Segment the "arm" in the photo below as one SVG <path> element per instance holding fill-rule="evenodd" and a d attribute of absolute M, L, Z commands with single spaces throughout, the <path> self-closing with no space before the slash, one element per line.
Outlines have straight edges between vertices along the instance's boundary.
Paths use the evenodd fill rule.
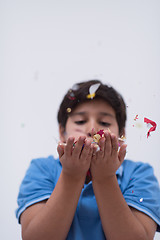
<path fill-rule="evenodd" d="M 126 145 L 122 145 L 118 153 L 118 143 L 116 138 L 113 134 L 105 133 L 105 140 L 100 142 L 101 151 L 94 156 L 92 160 L 91 167 L 92 176 L 93 180 L 93 187 L 96 198 L 100 216 L 104 232 L 107 239 L 115 240 L 119 239 L 120 240 L 136 240 L 149 240 L 153 239 L 156 229 L 156 223 L 150 218 L 146 215 L 132 208 L 129 208 L 122 194 L 117 181 L 116 175 L 116 171 L 123 161 L 125 156 L 126 149 Z"/>
<path fill-rule="evenodd" d="M 154 236 L 156 229 L 156 223 L 150 218 L 146 215 L 132 208 L 129 208 L 120 190 L 117 180 L 116 176 L 101 184 L 94 182 L 93 185 L 94 191 L 95 193 L 99 211 L 101 219 L 104 232 L 107 239 L 132 240 L 152 240 Z"/>
<path fill-rule="evenodd" d="M 86 173 L 90 165 L 92 151 L 90 147 L 91 143 L 87 141 L 81 153 L 81 150 L 85 139 L 82 136 L 78 141 L 74 149 L 72 149 L 74 138 L 69 138 L 66 145 L 63 150 L 59 145 L 58 150 L 60 158 L 62 165 L 62 171 L 60 177 L 52 194 L 48 201 L 36 204 L 35 204 L 24 211 L 24 212 L 21 216 L 22 232 L 23 240 L 38 240 L 45 239 L 45 240 L 56 239 L 57 240 L 66 239 L 68 233 L 73 219 L 81 192 L 85 179 Z"/>

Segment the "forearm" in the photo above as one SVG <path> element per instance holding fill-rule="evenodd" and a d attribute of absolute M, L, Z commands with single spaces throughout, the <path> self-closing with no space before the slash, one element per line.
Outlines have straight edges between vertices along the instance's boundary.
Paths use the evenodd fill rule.
<path fill-rule="evenodd" d="M 93 187 L 96 198 L 97 203 L 102 224 L 105 235 L 108 240 L 129 240 L 127 239 L 134 240 L 146 240 L 148 239 L 145 230 L 138 220 L 134 215 L 128 206 L 122 194 L 117 181 L 116 174 L 114 177 L 110 178 L 104 182 L 100 183 L 97 183 L 93 178 Z"/>
<path fill-rule="evenodd" d="M 23 240 L 39 240 L 43 239 L 48 240 L 55 239 L 57 240 L 66 239 L 68 233 L 75 213 L 79 198 L 83 186 L 84 180 L 83 178 L 74 182 L 69 176 L 67 176 L 62 172 L 55 188 L 51 196 L 39 213 L 35 215 L 28 225 L 23 234 Z"/>

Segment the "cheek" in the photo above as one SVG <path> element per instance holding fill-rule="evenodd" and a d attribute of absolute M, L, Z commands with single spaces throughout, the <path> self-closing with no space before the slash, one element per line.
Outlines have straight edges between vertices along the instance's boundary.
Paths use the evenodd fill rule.
<path fill-rule="evenodd" d="M 67 134 L 67 138 L 72 136 L 73 138 L 74 136 L 75 140 L 76 142 L 80 136 L 86 136 L 86 134 L 85 133 L 81 131 L 75 131 L 77 130 L 73 131 Z"/>
<path fill-rule="evenodd" d="M 115 126 L 113 127 L 108 128 L 111 130 L 112 134 L 113 132 L 118 138 L 119 136 L 119 130 L 118 126 Z"/>
<path fill-rule="evenodd" d="M 80 128 L 76 126 L 77 127 L 74 126 L 67 128 L 67 125 L 66 128 L 65 137 L 66 141 L 69 137 L 74 137 L 76 142 L 80 136 L 86 136 L 84 129 Z"/>

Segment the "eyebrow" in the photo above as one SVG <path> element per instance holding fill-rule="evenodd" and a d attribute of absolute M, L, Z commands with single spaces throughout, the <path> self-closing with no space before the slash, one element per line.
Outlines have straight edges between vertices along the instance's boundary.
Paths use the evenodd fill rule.
<path fill-rule="evenodd" d="M 70 117 L 79 115 L 82 116 L 87 115 L 87 112 L 74 112 L 76 113 L 71 113 L 70 116 L 72 116 Z M 98 115 L 104 116 L 108 116 L 114 118 L 115 118 L 115 116 L 107 112 L 99 112 Z"/>
<path fill-rule="evenodd" d="M 112 114 L 105 112 L 100 112 L 99 114 L 103 116 L 108 116 L 114 118 L 116 117 Z"/>

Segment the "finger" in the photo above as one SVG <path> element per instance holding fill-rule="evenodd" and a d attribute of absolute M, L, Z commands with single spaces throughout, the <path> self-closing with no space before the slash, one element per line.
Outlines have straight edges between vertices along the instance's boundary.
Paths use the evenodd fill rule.
<path fill-rule="evenodd" d="M 102 157 L 100 158 L 104 157 L 105 143 L 105 139 L 103 136 L 99 141 L 99 150 L 97 152 L 97 157 L 99 158 Z"/>
<path fill-rule="evenodd" d="M 81 152 L 81 154 L 80 158 L 85 160 L 87 158 L 90 151 L 91 145 L 91 140 L 87 140 L 89 139 L 85 140 L 84 146 Z"/>
<path fill-rule="evenodd" d="M 72 153 L 74 140 L 75 140 L 74 137 L 69 137 L 67 141 L 67 143 L 65 147 L 64 148 L 64 152 L 66 155 L 67 156 L 71 156 Z"/>
<path fill-rule="evenodd" d="M 92 152 L 92 160 L 95 161 L 97 156 L 97 145 L 96 144 L 92 144 L 93 151 Z"/>
<path fill-rule="evenodd" d="M 73 155 L 72 153 L 73 157 L 78 157 L 76 156 L 80 157 L 81 152 L 84 145 L 84 144 L 86 137 L 84 136 L 80 136 L 75 145 L 73 151 Z"/>
<path fill-rule="evenodd" d="M 118 148 L 118 141 L 117 137 L 113 134 L 111 134 L 111 138 L 112 148 L 112 154 L 113 156 L 117 156 Z"/>
<path fill-rule="evenodd" d="M 119 160 L 121 163 L 121 165 L 124 160 L 126 153 L 127 144 L 124 144 L 120 147 L 119 151 L 119 155 L 118 153 Z"/>
<path fill-rule="evenodd" d="M 89 154 L 88 153 L 88 158 L 91 162 L 91 160 L 93 154 L 94 148 L 92 144 L 91 143 Z"/>
<path fill-rule="evenodd" d="M 57 147 L 57 151 L 59 155 L 59 159 L 60 158 L 63 156 L 64 152 L 64 147 L 65 146 L 61 145 L 61 142 Z"/>
<path fill-rule="evenodd" d="M 90 167 L 93 153 L 93 146 L 91 143 L 89 150 L 89 151 L 86 157 L 86 160 L 88 163 Z"/>
<path fill-rule="evenodd" d="M 105 141 L 105 148 L 104 153 L 106 157 L 110 155 L 111 155 L 111 151 L 112 147 L 111 142 L 111 136 L 109 131 L 107 131 L 104 133 Z"/>

